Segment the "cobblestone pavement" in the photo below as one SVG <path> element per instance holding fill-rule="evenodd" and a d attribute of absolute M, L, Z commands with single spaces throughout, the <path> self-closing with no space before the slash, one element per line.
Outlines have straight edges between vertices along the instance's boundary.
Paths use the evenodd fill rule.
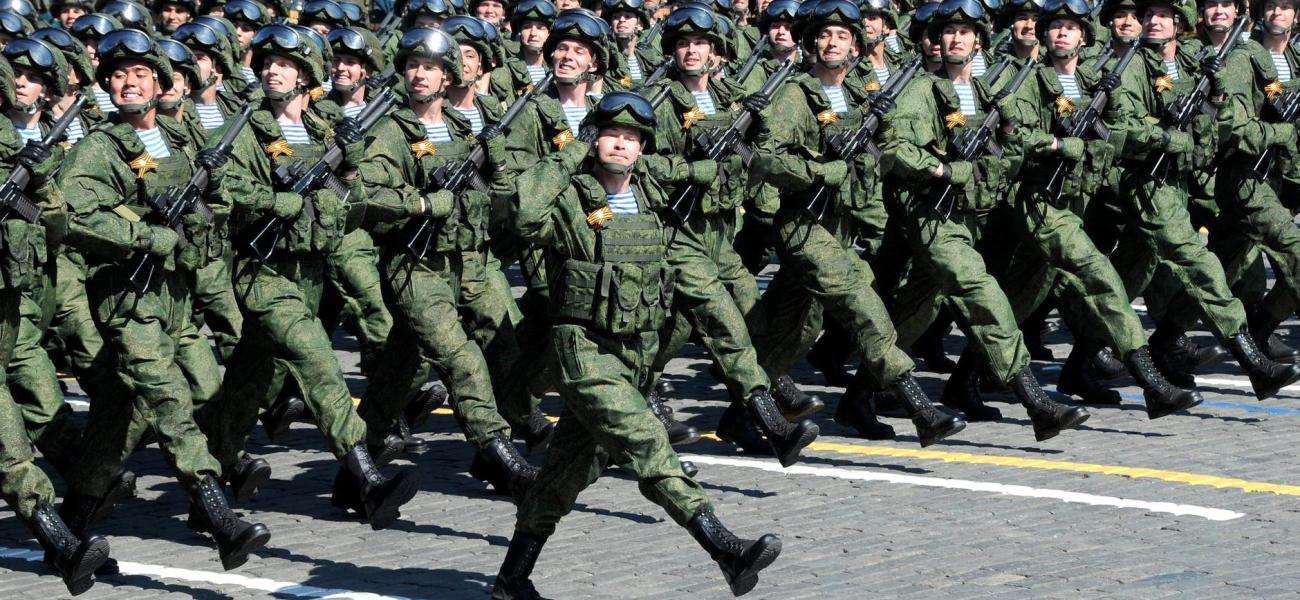
<path fill-rule="evenodd" d="M 897 442 L 869 442 L 852 438 L 829 418 L 841 389 L 822 387 L 821 375 L 802 362 L 793 376 L 832 407 L 817 416 L 823 435 L 799 465 L 783 473 L 772 458 L 737 455 L 729 446 L 708 439 L 680 451 L 694 462 L 721 519 L 739 534 L 780 533 L 785 550 L 750 598 L 1064 598 L 1267 598 L 1300 596 L 1294 559 L 1300 522 L 1300 385 L 1262 403 L 1254 400 L 1245 377 L 1231 364 L 1212 365 L 1197 376 L 1207 402 L 1185 414 L 1149 422 L 1138 389 L 1128 381 L 1120 408 L 1097 408 L 1084 428 L 1036 444 L 1023 408 L 1000 403 L 1005 420 L 971 425 L 955 439 L 921 450 L 906 419 L 887 419 L 900 432 Z M 421 434 L 430 450 L 387 466 L 417 471 L 420 491 L 391 529 L 377 532 L 329 507 L 328 494 L 337 467 L 311 424 L 298 423 L 280 446 L 256 433 L 250 450 L 270 461 L 275 473 L 256 500 L 237 508 L 273 529 L 270 547 L 236 571 L 223 574 L 213 544 L 184 527 L 188 502 L 153 446 L 137 452 L 129 466 L 140 475 L 139 497 L 124 504 L 96 530 L 108 536 L 124 574 L 103 578 L 84 598 L 308 598 L 327 597 L 486 598 L 512 531 L 514 507 L 465 474 L 472 456 L 450 417 L 440 414 Z M 547 598 L 730 598 L 719 571 L 689 537 L 639 494 L 635 483 L 613 469 L 590 488 L 544 549 L 534 580 Z M 67 596 L 59 579 L 46 573 L 31 535 L 7 511 L 0 511 L 0 598 L 47 599 Z M 724 408 L 724 391 L 709 377 L 707 359 L 695 347 L 668 368 L 678 396 L 670 402 L 681 419 L 711 432 Z M 352 339 L 339 338 L 339 353 L 357 395 L 365 389 Z M 1037 362 L 1033 366 L 1046 386 L 1055 381 L 1060 363 Z M 1046 338 L 1059 360 L 1068 353 L 1067 333 Z M 925 390 L 938 399 L 943 378 L 921 371 Z M 71 381 L 73 406 L 84 419 L 86 404 Z M 948 338 L 948 352 L 955 354 L 963 342 L 955 333 Z M 543 406 L 556 415 L 556 398 Z"/>

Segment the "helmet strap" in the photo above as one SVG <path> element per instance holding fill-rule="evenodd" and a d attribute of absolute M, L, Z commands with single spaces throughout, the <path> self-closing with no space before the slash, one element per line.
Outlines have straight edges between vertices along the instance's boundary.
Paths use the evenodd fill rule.
<path fill-rule="evenodd" d="M 604 171 L 610 174 L 617 175 L 624 175 L 631 171 L 635 165 L 635 161 L 633 164 L 625 164 L 603 161 L 599 161 L 599 167 Z"/>

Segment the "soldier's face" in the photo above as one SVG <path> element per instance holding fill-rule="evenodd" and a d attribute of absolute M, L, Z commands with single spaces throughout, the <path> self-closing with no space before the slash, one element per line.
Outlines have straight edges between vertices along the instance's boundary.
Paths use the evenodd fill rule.
<path fill-rule="evenodd" d="M 1142 24 L 1134 10 L 1128 9 L 1123 9 L 1115 12 L 1112 17 L 1111 30 L 1113 36 L 1125 40 L 1135 40 L 1141 35 L 1142 29 Z"/>
<path fill-rule="evenodd" d="M 483 0 L 476 6 L 476 16 L 495 25 L 499 24 L 505 13 L 503 4 L 496 0 Z"/>
<path fill-rule="evenodd" d="M 768 36 L 772 44 L 776 46 L 790 47 L 795 45 L 795 41 L 792 32 L 793 23 L 786 21 L 775 21 L 770 24 L 768 32 Z"/>
<path fill-rule="evenodd" d="M 158 14 L 161 27 L 166 31 L 174 31 L 181 25 L 192 20 L 192 15 L 189 10 L 181 6 L 174 4 L 164 4 L 162 8 Z"/>
<path fill-rule="evenodd" d="M 143 104 L 157 97 L 158 86 L 154 71 L 145 62 L 131 60 L 120 62 L 110 75 L 109 80 L 109 94 L 114 105 L 118 106 Z"/>
<path fill-rule="evenodd" d="M 528 21 L 521 24 L 519 35 L 519 39 L 524 46 L 532 48 L 541 48 L 549 36 L 549 29 L 544 23 L 537 21 Z"/>
<path fill-rule="evenodd" d="M 300 86 L 305 86 L 306 82 L 302 79 L 303 75 L 296 62 L 286 57 L 275 55 L 265 58 L 260 79 L 267 90 L 279 92 L 290 92 Z"/>
<path fill-rule="evenodd" d="M 635 14 L 625 11 L 620 11 L 611 16 L 610 26 L 614 33 L 634 33 L 639 30 L 640 23 L 638 18 Z"/>
<path fill-rule="evenodd" d="M 75 6 L 69 6 L 61 9 L 55 17 L 65 30 L 70 30 L 74 21 L 81 16 L 87 14 L 83 8 Z"/>
<path fill-rule="evenodd" d="M 559 0 L 555 3 L 557 10 L 566 10 L 571 9 L 580 8 L 581 6 L 580 0 Z"/>
<path fill-rule="evenodd" d="M 307 26 L 318 33 L 323 37 L 327 37 L 332 28 L 330 25 L 320 21 L 314 21 Z"/>
<path fill-rule="evenodd" d="M 439 29 L 443 20 L 431 15 L 423 14 L 417 16 L 412 23 L 414 28 Z"/>
<path fill-rule="evenodd" d="M 1267 24 L 1279 30 L 1286 31 L 1290 30 L 1295 24 L 1296 10 L 1295 4 L 1290 0 L 1270 0 L 1264 4 L 1264 19 Z"/>
<path fill-rule="evenodd" d="M 1209 0 L 1203 4 L 1204 16 L 1204 21 L 1206 28 L 1215 31 L 1226 31 L 1231 28 L 1233 22 L 1237 16 L 1237 10 L 1235 5 L 1232 0 Z"/>
<path fill-rule="evenodd" d="M 99 64 L 97 48 L 97 40 L 89 40 L 84 46 L 92 64 L 97 66 Z"/>
<path fill-rule="evenodd" d="M 770 4 L 772 0 L 758 0 L 756 8 L 755 14 L 761 14 L 765 11 L 766 7 Z"/>
<path fill-rule="evenodd" d="M 1036 43 L 1036 31 L 1037 15 L 1033 13 L 1021 12 L 1016 15 L 1012 25 L 1012 31 L 1017 40 L 1034 40 Z"/>
<path fill-rule="evenodd" d="M 978 37 L 976 29 L 971 25 L 963 23 L 949 24 L 944 27 L 941 37 L 941 43 L 942 55 L 963 61 L 978 49 Z"/>
<path fill-rule="evenodd" d="M 838 61 L 843 61 L 856 54 L 856 48 L 852 31 L 845 27 L 837 25 L 829 25 L 819 30 L 816 42 L 819 60 L 824 63 L 834 63 Z"/>
<path fill-rule="evenodd" d="M 1154 5 L 1147 8 L 1144 15 L 1143 36 L 1153 40 L 1169 40 L 1175 37 L 1178 32 L 1177 18 L 1171 7 L 1162 5 Z"/>
<path fill-rule="evenodd" d="M 630 127 L 619 125 L 613 125 L 602 129 L 597 139 L 597 153 L 599 162 L 631 166 L 638 159 L 641 153 L 641 131 Z"/>
<path fill-rule="evenodd" d="M 217 70 L 212 56 L 206 52 L 196 51 L 194 54 L 198 65 L 201 78 L 205 81 L 214 76 Z"/>
<path fill-rule="evenodd" d="M 1073 51 L 1083 43 L 1084 33 L 1078 22 L 1073 19 L 1062 19 L 1053 19 L 1049 25 L 1046 38 L 1052 49 L 1056 50 Z"/>
<path fill-rule="evenodd" d="M 689 71 L 703 69 L 709 67 L 713 49 L 712 44 L 706 37 L 699 35 L 685 35 L 675 40 L 674 55 L 678 65 Z"/>
<path fill-rule="evenodd" d="M 177 101 L 189 93 L 189 89 L 188 80 L 182 72 L 178 71 L 173 71 L 173 84 L 171 89 L 160 94 L 159 99 L 167 102 Z"/>
<path fill-rule="evenodd" d="M 466 45 L 460 45 L 462 68 L 462 81 L 467 85 L 472 85 L 483 74 L 482 65 L 482 58 L 475 47 Z"/>
<path fill-rule="evenodd" d="M 14 66 L 15 76 L 14 81 L 16 99 L 21 103 L 28 105 L 35 104 L 45 98 L 45 85 L 38 70 L 29 67 Z"/>
<path fill-rule="evenodd" d="M 404 74 L 408 90 L 414 95 L 429 96 L 441 93 L 446 88 L 447 80 L 445 66 L 441 61 L 427 57 L 411 56 L 406 61 Z"/>
<path fill-rule="evenodd" d="M 596 67 L 591 48 L 586 43 L 569 39 L 561 41 L 557 44 L 552 56 L 553 68 L 557 77 L 564 78 L 573 78 L 589 72 L 594 72 Z"/>
<path fill-rule="evenodd" d="M 331 71 L 331 79 L 335 85 L 349 86 L 361 82 L 369 75 L 364 62 L 355 56 L 346 54 L 336 54 L 333 61 Z"/>
<path fill-rule="evenodd" d="M 884 22 L 882 17 L 878 15 L 864 17 L 863 24 L 866 36 L 873 39 L 883 36 L 885 32 L 884 27 Z"/>
<path fill-rule="evenodd" d="M 236 24 L 236 35 L 241 48 L 248 48 L 257 30 L 254 26 L 246 22 L 241 22 Z"/>

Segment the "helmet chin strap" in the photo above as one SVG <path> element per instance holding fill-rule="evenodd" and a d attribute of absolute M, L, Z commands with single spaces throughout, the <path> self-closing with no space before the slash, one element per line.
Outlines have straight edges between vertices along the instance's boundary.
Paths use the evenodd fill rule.
<path fill-rule="evenodd" d="M 117 105 L 118 110 L 123 113 L 136 115 L 143 114 L 156 107 L 158 102 L 152 98 L 144 103 L 134 104 L 129 104 Z"/>
<path fill-rule="evenodd" d="M 1290 32 L 1295 27 L 1280 27 L 1266 22 L 1263 26 L 1266 32 L 1270 35 L 1284 35 Z"/>
<path fill-rule="evenodd" d="M 1053 48 L 1049 50 L 1050 55 L 1055 58 L 1062 59 L 1069 59 L 1079 54 L 1082 45 L 1077 45 L 1070 49 L 1061 49 Z"/>
<path fill-rule="evenodd" d="M 174 101 L 158 101 L 157 104 L 158 108 L 165 111 L 173 111 L 180 107 L 183 101 L 183 97 Z"/>
<path fill-rule="evenodd" d="M 336 83 L 333 84 L 333 90 L 343 94 L 350 94 L 360 87 L 360 82 L 355 82 L 353 83 L 344 85 Z"/>
<path fill-rule="evenodd" d="M 636 162 L 629 164 L 625 164 L 603 161 L 599 161 L 599 167 L 608 173 L 615 175 L 623 175 L 631 171 Z"/>
<path fill-rule="evenodd" d="M 35 102 L 31 103 L 26 103 L 15 100 L 13 107 L 22 113 L 30 115 L 34 114 L 43 108 L 46 103 L 43 99 L 39 99 Z"/>
<path fill-rule="evenodd" d="M 945 63 L 956 65 L 964 65 L 970 62 L 973 58 L 973 53 L 964 54 L 951 54 L 942 50 L 941 55 Z"/>
<path fill-rule="evenodd" d="M 1158 50 L 1162 48 L 1173 40 L 1174 38 L 1156 39 L 1143 36 L 1141 39 L 1141 43 L 1144 47 L 1155 50 Z"/>

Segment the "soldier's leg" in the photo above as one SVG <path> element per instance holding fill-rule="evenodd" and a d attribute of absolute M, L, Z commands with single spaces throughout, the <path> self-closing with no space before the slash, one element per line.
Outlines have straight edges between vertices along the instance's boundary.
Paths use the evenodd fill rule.
<path fill-rule="evenodd" d="M 532 408 L 525 375 L 528 368 L 522 354 L 511 310 L 515 303 L 510 289 L 495 260 L 484 254 L 463 255 L 457 275 L 459 285 L 458 310 L 467 335 L 478 347 L 485 360 L 499 413 L 516 429 L 525 426 Z"/>
<path fill-rule="evenodd" d="M 222 381 L 222 377 L 213 347 L 209 344 L 209 339 L 198 330 L 192 319 L 187 319 L 178 313 L 174 321 L 173 334 L 176 346 L 176 362 L 190 387 L 193 407 L 196 413 L 202 412 L 204 407 L 211 403 L 216 403 L 219 411 Z M 179 299 L 175 304 L 188 306 L 188 302 Z"/>
<path fill-rule="evenodd" d="M 52 298 L 52 288 L 42 285 L 21 294 L 19 326 L 13 353 L 6 369 L 7 378 L 12 398 L 19 406 L 30 438 L 46 459 L 51 461 L 60 473 L 66 475 L 66 468 L 72 458 L 71 454 L 80 442 L 81 432 L 72 421 L 72 409 L 65 403 L 54 366 L 41 343 L 46 321 L 43 310 L 41 299 L 45 296 Z"/>
<path fill-rule="evenodd" d="M 204 325 L 209 329 L 223 363 L 229 360 L 230 356 L 238 342 L 242 326 L 243 317 L 239 310 L 232 285 L 231 270 L 233 263 L 233 251 L 227 249 L 221 257 L 212 259 L 194 272 L 195 283 L 192 294 L 195 327 L 200 328 Z"/>

